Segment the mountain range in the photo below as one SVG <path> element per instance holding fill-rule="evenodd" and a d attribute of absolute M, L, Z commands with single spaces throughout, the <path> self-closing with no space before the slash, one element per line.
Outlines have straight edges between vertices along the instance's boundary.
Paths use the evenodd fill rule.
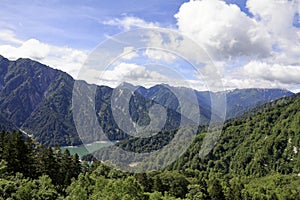
<path fill-rule="evenodd" d="M 39 142 L 48 146 L 53 146 L 78 145 L 82 143 L 80 138 L 77 133 L 73 117 L 72 96 L 75 81 L 71 76 L 64 72 L 57 70 L 33 60 L 20 58 L 20 59 L 12 61 L 0 56 L 0 128 L 3 130 L 14 130 L 18 129 L 31 136 Z M 140 86 L 134 92 L 129 105 L 130 114 L 134 122 L 142 126 L 149 124 L 151 118 L 148 114 L 149 110 L 152 106 L 158 104 L 167 110 L 167 119 L 163 129 L 170 130 L 178 128 L 182 119 L 186 123 L 193 123 L 191 119 L 198 114 L 195 112 L 185 113 L 183 117 L 180 113 L 182 108 L 179 103 L 174 91 L 181 94 L 189 94 L 192 90 L 196 97 L 199 106 L 201 123 L 205 124 L 209 123 L 213 112 L 211 109 L 212 104 L 211 99 L 222 94 L 226 94 L 226 120 L 240 115 L 259 105 L 272 101 L 285 96 L 290 96 L 294 94 L 289 91 L 281 89 L 238 89 L 222 92 L 196 91 L 188 88 L 167 86 L 162 84 L 147 88 Z M 96 88 L 95 103 L 95 111 L 99 123 L 109 140 L 121 140 L 129 136 L 126 133 L 119 129 L 118 124 L 115 122 L 111 107 L 111 99 L 114 89 L 107 86 L 99 86 L 91 85 L 82 81 L 82 84 L 89 88 Z M 94 138 L 86 138 L 86 142 L 103 139 L 92 136 Z"/>
<path fill-rule="evenodd" d="M 284 97 L 274 101 L 266 103 L 251 110 L 237 117 L 226 121 L 216 142 L 211 146 L 203 145 L 206 138 L 213 138 L 215 132 L 208 132 L 205 126 L 199 128 L 197 135 L 193 137 L 193 142 L 181 156 L 171 164 L 168 162 L 180 147 L 173 149 L 165 146 L 172 140 L 177 131 L 162 132 L 156 136 L 151 138 L 128 138 L 116 144 L 126 152 L 134 152 L 140 154 L 120 154 L 118 148 L 109 147 L 101 149 L 93 153 L 93 157 L 89 155 L 82 158 L 89 160 L 94 157 L 105 162 L 114 164 L 128 170 L 133 169 L 127 161 L 135 159 L 140 166 L 134 166 L 138 170 L 149 170 L 161 165 L 160 163 L 165 162 L 168 170 L 186 170 L 190 169 L 223 174 L 230 174 L 236 176 L 247 176 L 262 177 L 273 173 L 288 174 L 294 174 L 300 177 L 300 129 L 299 125 L 300 121 L 300 95 L 299 93 L 292 96 Z M 166 151 L 151 155 L 147 158 L 143 157 L 141 153 L 152 153 L 166 147 Z M 201 156 L 200 152 L 208 152 L 206 156 Z M 208 147 L 208 151 L 204 150 Z M 116 155 L 115 157 L 110 155 Z"/>

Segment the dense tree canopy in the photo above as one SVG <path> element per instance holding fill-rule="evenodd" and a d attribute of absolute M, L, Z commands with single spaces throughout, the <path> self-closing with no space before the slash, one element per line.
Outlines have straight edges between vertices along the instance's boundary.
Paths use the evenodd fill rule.
<path fill-rule="evenodd" d="M 109 167 L 103 163 L 96 161 L 92 163 L 80 162 L 77 155 L 71 155 L 69 151 L 61 152 L 59 148 L 50 148 L 41 145 L 24 136 L 19 132 L 10 133 L 0 132 L 0 199 L 82 199 L 149 200 L 171 200 L 186 199 L 190 200 L 213 199 L 283 199 L 300 199 L 300 125 L 300 98 L 296 96 L 282 99 L 257 109 L 241 117 L 226 122 L 219 141 L 210 153 L 204 158 L 199 158 L 199 152 L 203 139 L 207 133 L 201 128 L 192 145 L 182 157 L 164 170 L 138 174 L 126 173 Z M 133 141 L 129 146 L 122 142 L 121 147 L 139 151 L 151 151 L 150 145 L 141 145 L 142 140 L 128 140 L 124 142 Z M 161 141 L 167 132 L 157 136 L 157 141 Z M 173 132 L 167 138 L 177 133 Z M 150 143 L 155 144 L 155 139 Z"/>

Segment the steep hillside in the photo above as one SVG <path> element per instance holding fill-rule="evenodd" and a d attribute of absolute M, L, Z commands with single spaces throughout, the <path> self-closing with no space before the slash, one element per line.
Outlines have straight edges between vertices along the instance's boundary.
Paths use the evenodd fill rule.
<path fill-rule="evenodd" d="M 182 158 L 171 167 L 176 169 L 189 168 L 204 170 L 212 170 L 226 174 L 252 175 L 261 176 L 274 172 L 278 172 L 284 174 L 300 174 L 300 94 L 289 97 L 286 97 L 265 105 L 246 114 L 242 117 L 231 120 L 226 123 L 223 129 L 222 134 L 218 142 L 209 155 L 202 159 L 198 156 L 205 133 L 200 133 L 194 143 Z"/>
<path fill-rule="evenodd" d="M 43 147 L 29 140 L 23 140 L 21 133 L 8 134 L 4 132 L 0 133 L 1 183 L 1 189 L 0 198 L 5 199 L 24 199 L 24 195 L 30 199 L 37 199 L 44 197 L 55 199 L 111 199 L 112 195 L 118 199 L 128 198 L 137 199 L 184 199 L 188 200 L 209 199 L 227 200 L 252 199 L 299 199 L 300 169 L 299 143 L 300 95 L 296 95 L 271 102 L 226 123 L 220 140 L 211 153 L 203 159 L 199 159 L 199 150 L 201 146 L 201 142 L 206 133 L 200 130 L 199 134 L 194 143 L 186 154 L 168 168 L 177 170 L 162 170 L 143 173 L 127 173 L 108 167 L 105 163 L 98 161 L 88 164 L 81 165 L 77 155 L 71 156 L 68 150 L 63 153 L 57 149 Z M 103 92 L 101 96 L 107 96 Z"/>
<path fill-rule="evenodd" d="M 19 59 L 15 61 L 10 61 L 5 58 L 1 57 L 0 58 L 1 73 L 0 80 L 1 89 L 0 94 L 0 109 L 3 116 L 4 117 L 19 127 L 23 124 L 43 99 L 46 91 L 57 75 L 60 72 L 34 61 L 27 59 Z"/>
<path fill-rule="evenodd" d="M 48 67 L 37 62 L 27 59 L 19 59 L 16 61 L 9 61 L 1 56 L 1 69 L 3 73 L 0 80 L 1 85 L 0 96 L 0 109 L 4 119 L 8 120 L 3 123 L 6 124 L 10 123 L 23 130 L 34 137 L 35 139 L 43 144 L 51 146 L 56 145 L 77 145 L 82 143 L 77 133 L 73 119 L 72 108 L 72 96 L 74 81 L 72 77 L 65 73 Z M 111 102 L 112 88 L 105 86 L 97 86 L 96 99 L 96 111 L 99 123 L 110 140 L 121 140 L 128 136 L 119 129 L 113 118 L 111 107 Z M 141 125 L 146 125 L 149 123 L 148 110 L 155 102 L 138 94 L 134 94 L 130 106 L 130 113 L 134 121 Z M 178 127 L 181 118 L 179 113 L 171 109 L 168 109 L 168 117 L 165 129 L 173 129 Z M 103 139 L 98 134 L 87 134 L 86 142 L 92 142 L 98 139 Z"/>
<path fill-rule="evenodd" d="M 30 116 L 24 123 L 21 128 L 26 132 L 34 134 L 34 138 L 38 141 L 46 145 L 52 146 L 57 145 L 80 144 L 80 140 L 77 134 L 73 119 L 71 106 L 72 104 L 72 92 L 74 81 L 71 76 L 64 73 L 60 72 L 53 81 L 45 93 L 45 96 L 36 109 L 32 112 Z"/>
<path fill-rule="evenodd" d="M 1 125 L 8 128 L 12 126 L 25 131 L 32 136 L 38 141 L 49 146 L 56 145 L 75 145 L 82 144 L 75 127 L 72 112 L 72 96 L 74 80 L 71 76 L 66 73 L 51 68 L 35 61 L 28 59 L 19 59 L 15 61 L 10 61 L 0 55 L 0 112 L 3 119 Z M 186 98 L 191 98 L 187 95 L 192 89 L 168 87 L 164 85 L 158 85 L 148 89 L 141 87 L 135 92 L 130 103 L 130 114 L 133 120 L 140 125 L 147 125 L 151 122 L 148 112 L 152 105 L 159 104 L 167 109 L 167 123 L 164 128 L 164 130 L 176 129 L 182 119 L 189 123 L 189 119 L 193 119 L 198 113 L 193 110 L 189 107 L 185 108 L 180 108 L 178 101 L 172 90 L 176 91 Z M 285 96 L 291 95 L 289 91 L 269 89 L 263 90 L 252 89 L 248 90 L 237 90 L 227 93 L 227 99 L 228 117 L 236 116 L 261 103 Z M 118 126 L 114 120 L 111 109 L 111 97 L 113 89 L 106 86 L 97 86 L 96 99 L 96 107 L 95 112 L 97 113 L 98 121 L 108 138 L 112 140 L 120 140 L 128 137 L 124 132 L 120 131 Z M 196 94 L 200 110 L 202 125 L 210 122 L 211 110 L 210 95 L 218 95 L 218 93 L 192 91 Z M 94 141 L 101 138 L 95 133 L 90 135 L 87 141 Z M 186 112 L 184 116 L 179 115 L 181 109 L 187 109 L 191 112 Z M 120 110 L 120 117 L 122 117 L 122 110 Z"/>
<path fill-rule="evenodd" d="M 18 128 L 12 123 L 2 116 L 0 114 L 0 131 L 7 131 L 12 132 L 18 130 Z"/>

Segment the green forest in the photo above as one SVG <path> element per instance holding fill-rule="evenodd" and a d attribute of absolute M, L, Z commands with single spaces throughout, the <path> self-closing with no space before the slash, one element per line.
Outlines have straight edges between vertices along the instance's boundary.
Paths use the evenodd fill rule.
<path fill-rule="evenodd" d="M 207 134 L 203 128 L 199 128 L 199 132 L 187 152 L 179 159 L 163 170 L 144 173 L 132 173 L 120 171 L 96 160 L 92 164 L 85 161 L 81 162 L 76 154 L 72 156 L 68 151 L 61 152 L 59 148 L 46 147 L 25 137 L 19 132 L 10 133 L 3 131 L 0 135 L 0 199 L 49 199 L 59 199 L 82 200 L 86 199 L 121 200 L 165 200 L 186 199 L 190 200 L 213 199 L 219 200 L 226 199 L 283 199 L 300 199 L 300 99 L 299 94 L 291 97 L 286 97 L 259 107 L 237 118 L 231 119 L 225 123 L 219 140 L 210 153 L 204 158 L 199 158 L 199 153 L 203 139 Z M 142 145 L 145 141 L 135 139 L 133 144 L 129 145 L 124 144 L 133 140 L 126 140 L 118 146 L 139 152 L 152 150 L 148 145 Z M 156 140 L 152 140 L 153 145 L 160 142 L 164 136 L 170 140 L 172 136 L 161 134 Z"/>

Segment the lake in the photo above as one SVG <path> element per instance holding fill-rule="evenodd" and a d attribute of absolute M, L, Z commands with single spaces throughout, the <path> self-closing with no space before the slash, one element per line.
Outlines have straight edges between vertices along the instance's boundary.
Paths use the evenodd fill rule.
<path fill-rule="evenodd" d="M 82 157 L 83 156 L 92 153 L 102 148 L 110 146 L 116 144 L 113 142 L 102 141 L 99 141 L 89 144 L 77 146 L 71 146 L 61 147 L 61 151 L 63 152 L 67 149 L 68 149 L 71 155 L 78 154 L 81 159 Z"/>

